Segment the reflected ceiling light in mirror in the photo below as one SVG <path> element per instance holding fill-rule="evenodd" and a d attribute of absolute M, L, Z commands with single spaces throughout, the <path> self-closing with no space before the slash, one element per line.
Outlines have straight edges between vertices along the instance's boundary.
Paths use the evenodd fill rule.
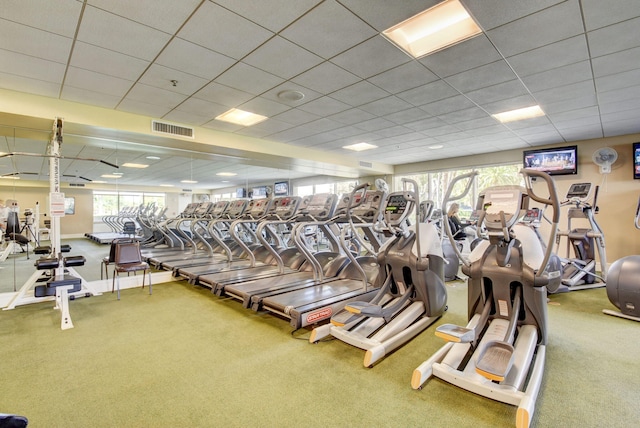
<path fill-rule="evenodd" d="M 146 156 L 146 159 L 153 160 L 160 160 L 161 158 L 157 156 Z"/>
<path fill-rule="evenodd" d="M 199 182 L 195 180 L 194 180 L 181 180 L 181 183 L 190 184 L 195 184 Z"/>
<path fill-rule="evenodd" d="M 117 179 L 121 178 L 122 174 L 104 174 L 100 176 L 103 178 L 113 178 Z"/>
<path fill-rule="evenodd" d="M 120 166 L 124 167 L 142 169 L 146 168 L 150 165 L 145 164 L 133 163 L 124 163 Z"/>
<path fill-rule="evenodd" d="M 265 116 L 249 112 L 238 109 L 232 108 L 226 112 L 216 117 L 214 119 L 235 124 L 245 126 L 251 126 L 261 122 L 268 118 Z"/>
<path fill-rule="evenodd" d="M 459 0 L 447 0 L 436 5 L 382 32 L 385 37 L 411 56 L 418 58 L 448 47 L 480 34 L 482 30 L 469 14 Z"/>
<path fill-rule="evenodd" d="M 437 144 L 435 145 L 428 146 L 428 148 L 434 150 L 441 149 L 445 146 L 441 144 Z"/>
<path fill-rule="evenodd" d="M 236 176 L 237 174 L 238 173 L 226 172 L 220 172 L 215 174 L 218 176 L 222 176 L 229 177 Z"/>
<path fill-rule="evenodd" d="M 158 186 L 163 187 L 174 187 L 174 185 L 168 184 L 161 184 Z"/>

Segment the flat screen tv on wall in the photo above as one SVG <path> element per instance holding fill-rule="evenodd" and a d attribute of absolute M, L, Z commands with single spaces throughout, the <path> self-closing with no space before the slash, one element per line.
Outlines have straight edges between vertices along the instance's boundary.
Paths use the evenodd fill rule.
<path fill-rule="evenodd" d="M 288 181 L 285 181 L 281 182 L 275 182 L 274 185 L 274 196 L 288 196 L 289 192 L 289 185 Z"/>
<path fill-rule="evenodd" d="M 636 142 L 634 143 L 633 144 L 633 155 L 634 175 L 634 179 L 640 179 L 640 142 Z"/>
<path fill-rule="evenodd" d="M 568 146 L 564 147 L 545 149 L 537 149 L 527 150 L 523 152 L 523 167 L 546 172 L 551 175 L 566 175 L 577 174 L 578 168 L 577 146 Z"/>

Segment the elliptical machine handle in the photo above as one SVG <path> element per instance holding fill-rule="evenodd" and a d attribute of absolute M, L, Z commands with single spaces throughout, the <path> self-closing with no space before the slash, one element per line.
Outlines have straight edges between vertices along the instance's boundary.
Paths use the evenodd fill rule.
<path fill-rule="evenodd" d="M 456 244 L 449 224 L 447 213 L 447 206 L 449 202 L 464 198 L 468 193 L 475 178 L 479 173 L 475 169 L 473 171 L 454 177 L 450 183 L 443 199 L 442 208 L 443 226 L 448 238 L 452 245 L 454 251 L 461 262 L 467 267 L 471 264 L 463 256 Z M 464 179 L 468 180 L 462 193 L 458 195 L 452 196 L 451 195 L 456 184 Z M 478 222 L 477 227 L 479 227 L 481 222 L 481 218 Z"/>
<path fill-rule="evenodd" d="M 548 174 L 544 172 L 531 169 L 524 168 L 519 171 L 525 179 L 525 186 L 529 194 L 529 197 L 535 201 L 545 205 L 551 205 L 553 209 L 552 227 L 542 263 L 536 273 L 536 276 L 541 276 L 545 269 L 551 257 L 553 244 L 556 239 L 560 217 L 560 204 L 553 178 Z M 539 196 L 533 191 L 532 184 L 532 178 L 539 178 L 544 179 L 549 192 L 549 197 L 546 199 Z"/>

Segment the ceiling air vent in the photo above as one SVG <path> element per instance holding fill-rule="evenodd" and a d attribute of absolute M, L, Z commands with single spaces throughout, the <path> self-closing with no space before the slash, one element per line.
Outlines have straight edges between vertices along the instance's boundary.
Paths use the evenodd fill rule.
<path fill-rule="evenodd" d="M 158 121 L 152 120 L 152 130 L 153 132 L 182 137 L 194 138 L 194 129 Z"/>
<path fill-rule="evenodd" d="M 359 166 L 368 168 L 372 168 L 372 163 L 370 162 L 363 161 L 359 161 Z"/>

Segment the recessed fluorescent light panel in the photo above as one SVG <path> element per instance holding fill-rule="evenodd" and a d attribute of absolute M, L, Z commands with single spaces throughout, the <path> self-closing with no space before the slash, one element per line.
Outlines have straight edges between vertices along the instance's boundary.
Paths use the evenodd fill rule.
<path fill-rule="evenodd" d="M 361 142 L 363 143 L 358 143 L 346 146 L 343 146 L 342 148 L 358 152 L 373 149 L 378 147 L 378 146 L 367 143 Z"/>
<path fill-rule="evenodd" d="M 174 187 L 173 185 L 169 184 L 160 184 L 160 187 Z"/>
<path fill-rule="evenodd" d="M 464 41 L 481 33 L 481 29 L 458 0 L 447 0 L 408 19 L 386 30 L 382 34 L 413 57 L 418 58 Z"/>
<path fill-rule="evenodd" d="M 20 178 L 19 176 L 15 175 L 8 175 L 4 176 L 0 176 L 0 178 L 5 179 L 19 180 Z"/>
<path fill-rule="evenodd" d="M 226 112 L 216 117 L 215 119 L 218 120 L 240 125 L 245 126 L 251 126 L 261 122 L 267 119 L 268 117 L 257 114 L 245 111 L 238 109 L 232 108 Z"/>
<path fill-rule="evenodd" d="M 545 114 L 538 105 L 533 106 L 509 111 L 491 115 L 496 119 L 502 123 L 504 123 L 526 119 L 537 117 L 544 116 Z"/>
<path fill-rule="evenodd" d="M 181 183 L 190 184 L 194 184 L 198 183 L 198 181 L 192 180 L 181 180 Z"/>
<path fill-rule="evenodd" d="M 114 178 L 116 179 L 121 178 L 122 175 L 121 174 L 115 175 L 117 174 L 104 174 L 100 176 L 103 178 Z"/>
<path fill-rule="evenodd" d="M 145 164 L 131 163 L 125 163 L 121 165 L 121 166 L 125 167 L 143 169 L 146 168 L 150 165 Z"/>
<path fill-rule="evenodd" d="M 218 176 L 226 176 L 228 177 L 235 176 L 238 174 L 231 172 L 220 172 L 215 174 Z"/>
<path fill-rule="evenodd" d="M 153 160 L 157 160 L 161 159 L 160 157 L 156 156 L 146 156 L 146 159 Z"/>

